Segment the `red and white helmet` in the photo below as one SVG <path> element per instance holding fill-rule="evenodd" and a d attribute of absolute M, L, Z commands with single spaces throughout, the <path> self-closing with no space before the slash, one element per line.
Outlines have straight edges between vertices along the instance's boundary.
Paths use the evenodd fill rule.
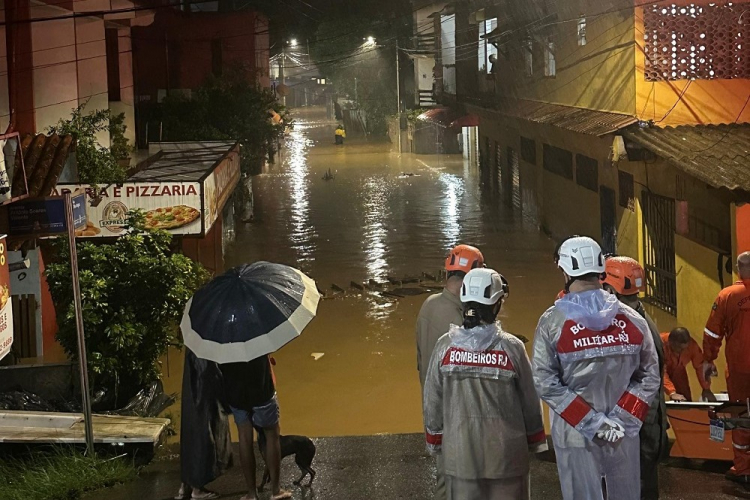
<path fill-rule="evenodd" d="M 603 274 L 605 271 L 605 260 L 600 246 L 596 241 L 589 237 L 583 237 L 579 236 L 570 238 L 564 241 L 560 247 L 558 265 L 566 274 L 572 278 L 583 276 L 589 274 Z"/>
<path fill-rule="evenodd" d="M 491 269 L 481 268 L 471 270 L 464 278 L 460 294 L 461 302 L 465 303 L 470 302 L 475 302 L 487 305 L 493 305 L 507 296 L 509 292 L 508 283 L 502 275 Z"/>

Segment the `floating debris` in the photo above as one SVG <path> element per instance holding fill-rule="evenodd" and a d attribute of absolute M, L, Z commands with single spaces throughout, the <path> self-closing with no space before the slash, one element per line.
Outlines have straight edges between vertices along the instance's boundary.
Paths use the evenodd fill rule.
<path fill-rule="evenodd" d="M 317 361 L 322 358 L 325 354 L 326 353 L 315 352 L 310 355 L 314 358 L 314 361 Z"/>

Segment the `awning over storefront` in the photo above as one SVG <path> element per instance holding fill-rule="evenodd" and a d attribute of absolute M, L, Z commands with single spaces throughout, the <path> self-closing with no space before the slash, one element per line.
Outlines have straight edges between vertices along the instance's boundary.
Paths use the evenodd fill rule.
<path fill-rule="evenodd" d="M 127 212 L 137 208 L 145 212 L 147 227 L 166 230 L 173 234 L 191 236 L 205 236 L 219 217 L 240 179 L 240 159 L 238 142 L 205 142 L 153 143 L 149 146 L 150 157 L 139 165 L 136 172 L 124 184 L 99 186 L 96 194 L 90 185 L 59 184 L 54 194 L 84 188 L 87 192 L 91 201 L 100 196 L 100 203 L 87 203 L 88 226 L 77 233 L 81 237 L 115 237 L 125 233 L 127 226 Z"/>
<path fill-rule="evenodd" d="M 622 132 L 625 139 L 646 149 L 667 160 L 677 168 L 715 188 L 723 188 L 733 191 L 740 191 L 750 195 L 750 124 L 733 124 L 729 125 L 705 125 L 669 127 L 664 128 L 632 126 Z"/>

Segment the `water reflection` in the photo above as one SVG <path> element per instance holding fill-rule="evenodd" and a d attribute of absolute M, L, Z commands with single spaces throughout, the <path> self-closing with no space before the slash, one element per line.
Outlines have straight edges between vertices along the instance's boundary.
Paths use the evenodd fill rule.
<path fill-rule="evenodd" d="M 316 231 L 309 217 L 309 197 L 308 176 L 309 172 L 307 158 L 309 148 L 315 143 L 307 137 L 306 125 L 298 124 L 290 134 L 286 144 L 287 150 L 286 159 L 291 199 L 291 208 L 290 219 L 292 227 L 289 236 L 291 243 L 297 254 L 298 261 L 302 263 L 314 260 Z"/>
<path fill-rule="evenodd" d="M 364 246 L 363 250 L 366 257 L 365 263 L 369 279 L 380 281 L 386 279 L 388 264 L 386 259 L 388 230 L 386 226 L 386 222 L 390 214 L 388 199 L 389 190 L 385 178 L 371 178 L 366 181 L 364 188 L 364 206 L 365 210 L 364 223 Z"/>
<path fill-rule="evenodd" d="M 440 203 L 442 216 L 442 222 L 441 227 L 446 245 L 446 249 L 451 248 L 459 243 L 459 239 L 461 235 L 460 205 L 465 191 L 464 186 L 464 181 L 462 178 L 452 174 L 442 173 L 439 179 L 444 191 L 444 196 Z"/>

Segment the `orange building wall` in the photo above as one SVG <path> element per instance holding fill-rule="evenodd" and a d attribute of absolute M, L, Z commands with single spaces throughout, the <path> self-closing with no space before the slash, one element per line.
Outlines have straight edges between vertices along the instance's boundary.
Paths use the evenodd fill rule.
<path fill-rule="evenodd" d="M 56 312 L 45 274 L 45 265 L 42 252 L 40 248 L 39 253 L 39 266 L 41 297 L 40 304 L 41 310 L 43 347 L 42 354 L 45 360 L 53 361 L 66 359 L 60 344 L 56 342 L 56 334 L 58 330 L 58 325 L 56 321 Z"/>
<path fill-rule="evenodd" d="M 736 208 L 736 227 L 737 249 L 738 254 L 746 251 L 750 251 L 750 204 L 746 204 Z"/>
<path fill-rule="evenodd" d="M 644 75 L 646 56 L 644 50 L 644 9 L 637 6 L 635 12 L 636 52 L 636 111 L 638 118 L 645 121 L 652 120 L 659 126 L 673 126 L 691 124 L 741 123 L 750 122 L 750 105 L 746 106 L 744 112 L 740 113 L 750 94 L 750 80 L 745 79 L 713 80 L 695 80 L 685 89 L 690 80 L 681 80 L 662 82 L 647 82 Z M 669 4 L 682 5 L 712 3 L 705 0 L 672 0 Z M 750 0 L 741 0 L 733 3 L 750 3 Z"/>

